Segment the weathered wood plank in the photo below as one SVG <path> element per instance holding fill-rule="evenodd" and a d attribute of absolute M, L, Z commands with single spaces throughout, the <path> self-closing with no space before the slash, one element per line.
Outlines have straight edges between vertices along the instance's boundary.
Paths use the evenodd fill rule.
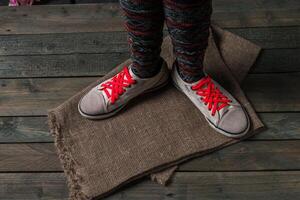
<path fill-rule="evenodd" d="M 121 53 L 79 54 L 53 55 L 9 56 L 0 56 L 0 78 L 34 77 L 61 77 L 68 76 L 66 77 L 85 76 L 100 76 L 106 74 L 118 64 L 129 58 L 129 54 L 127 50 Z M 299 72 L 300 70 L 299 66 L 300 62 L 300 49 L 264 49 L 250 73 L 260 73 L 271 72 L 275 73 L 282 72 Z"/>
<path fill-rule="evenodd" d="M 48 129 L 47 117 L 0 117 L 0 143 L 31 142 L 53 142 L 53 139 Z"/>
<path fill-rule="evenodd" d="M 68 190 L 65 177 L 62 173 L 0 173 L 0 199 L 3 200 L 40 200 L 44 199 L 51 200 L 67 200 Z"/>
<path fill-rule="evenodd" d="M 283 10 L 279 9 L 274 10 L 270 9 L 262 10 L 253 10 L 241 11 L 243 10 L 235 11 L 224 11 L 219 12 L 215 10 L 212 16 L 212 22 L 224 28 L 228 28 L 253 27 L 260 27 L 283 26 L 298 26 L 300 22 L 299 17 L 299 8 L 293 8 L 291 9 Z M 226 6 L 231 8 L 229 1 Z M 248 2 L 253 2 L 252 0 Z"/>
<path fill-rule="evenodd" d="M 259 134 L 252 138 L 249 139 L 251 140 L 281 140 L 285 139 L 289 140 L 294 139 L 300 139 L 300 113 L 260 113 L 259 115 L 266 126 L 267 130 Z"/>
<path fill-rule="evenodd" d="M 102 2 L 100 3 L 111 2 L 118 2 L 118 0 L 42 0 L 44 1 L 36 2 L 35 1 L 34 5 L 49 5 L 66 4 L 70 4 L 75 3 L 80 4 L 93 3 L 97 3 Z M 7 6 L 9 0 L 1 0 L 0 5 L 1 6 Z"/>
<path fill-rule="evenodd" d="M 273 9 L 292 8 L 299 8 L 300 5 L 299 1 L 295 0 L 255 0 L 251 1 L 245 0 L 214 0 L 213 3 L 215 7 L 221 10 L 234 11 L 242 10 L 240 11 L 258 10 Z"/>
<path fill-rule="evenodd" d="M 251 141 L 247 141 L 225 148 L 221 150 L 205 156 L 191 160 L 191 161 L 181 165 L 179 171 L 233 171 L 276 170 L 289 170 L 298 169 L 299 166 L 295 165 L 294 162 L 298 162 L 298 164 L 300 160 L 299 151 L 300 153 L 299 140 L 293 141 L 263 141 L 257 142 Z"/>
<path fill-rule="evenodd" d="M 300 70 L 299 66 L 300 62 L 300 49 L 263 49 L 255 64 L 250 72 L 251 73 L 269 73 L 274 72 L 272 73 L 281 72 L 299 72 Z"/>
<path fill-rule="evenodd" d="M 138 184 L 124 187 L 107 198 L 107 200 L 150 200 L 154 199 L 191 200 L 198 199 L 209 200 L 226 199 L 235 200 L 248 199 L 259 200 L 263 199 L 282 200 L 297 199 L 300 194 L 300 172 L 296 171 L 288 172 L 222 172 L 214 173 L 196 172 L 192 173 L 182 172 L 177 172 L 174 177 L 171 184 L 167 187 L 163 187 L 148 180 L 139 181 Z M 66 184 L 66 180 L 63 174 L 59 173 L 4 173 L 0 175 L 0 198 L 4 200 L 39 200 L 43 199 L 56 200 L 67 200 L 68 190 Z"/>
<path fill-rule="evenodd" d="M 51 33 L 90 32 L 115 31 L 123 30 L 122 11 L 119 6 L 119 3 L 99 3 L 101 4 L 83 5 L 67 5 L 20 7 L 16 8 L 0 7 L 0 23 L 3 26 L 0 30 L 0 34 L 34 34 Z M 222 1 L 213 1 L 214 11 L 212 19 L 218 24 L 223 27 L 241 27 L 274 26 L 295 26 L 300 24 L 299 15 L 300 4 L 294 0 L 286 0 L 279 3 L 267 3 L 261 0 L 256 2 L 243 0 L 236 1 L 232 0 L 226 2 Z"/>
<path fill-rule="evenodd" d="M 1 93 L 0 98 L 0 116 L 9 116 L 32 115 L 46 115 L 48 109 L 53 108 L 57 106 L 68 98 L 72 96 L 92 82 L 98 79 L 94 77 L 92 78 L 70 78 L 62 79 L 58 78 L 36 79 L 4 79 L 0 80 Z"/>
<path fill-rule="evenodd" d="M 294 111 L 298 111 L 300 107 L 300 73 L 279 73 L 277 74 L 250 74 L 246 79 L 243 85 L 244 90 L 257 111 L 264 112 Z"/>
<path fill-rule="evenodd" d="M 34 6 L 35 5 L 44 4 L 42 5 L 49 4 L 68 4 L 73 0 L 44 0 L 41 2 L 35 2 Z M 1 0 L 0 2 L 0 6 L 7 6 L 9 1 L 10 0 Z M 100 0 L 102 1 L 104 0 Z"/>
<path fill-rule="evenodd" d="M 120 63 L 129 58 L 129 54 L 127 51 L 123 53 L 89 54 L 78 54 L 56 55 L 44 55 L 22 56 L 0 56 L 0 77 L 3 78 L 28 77 L 60 77 L 65 76 L 69 77 L 74 76 L 101 76 L 107 73 Z"/>
<path fill-rule="evenodd" d="M 82 53 L 100 53 L 123 52 L 128 50 L 128 45 L 126 41 L 127 32 L 110 32 L 108 33 L 100 32 L 98 33 L 84 33 L 56 34 L 28 35 L 8 35 L 0 36 L 0 55 L 29 55 L 52 54 L 59 54 Z"/>
<path fill-rule="evenodd" d="M 48 130 L 47 117 L 41 117 L 0 117 L 0 143 L 5 143 L 46 142 L 53 142 L 53 139 Z M 250 140 L 283 140 L 300 139 L 300 113 L 260 113 L 259 115 L 262 119 L 262 120 L 268 128 L 267 130 L 249 139 Z"/>
<path fill-rule="evenodd" d="M 255 28 L 233 29 L 227 29 L 230 31 L 257 44 L 263 48 L 265 49 L 276 48 L 295 48 L 299 47 L 300 43 L 300 26 L 295 26 L 297 27 L 271 27 Z"/>
<path fill-rule="evenodd" d="M 109 32 L 87 33 L 52 34 L 28 35 L 0 35 L 0 55 L 29 55 L 60 54 L 83 53 L 110 53 L 115 52 L 120 53 L 128 51 L 127 36 L 127 32 Z M 245 28 L 227 29 L 261 46 L 266 49 L 275 48 L 300 48 L 300 26 L 295 27 L 285 27 L 251 28 Z"/>
<path fill-rule="evenodd" d="M 51 78 L 43 79 L 39 78 L 31 79 L 0 79 L 0 86 L 1 90 L 0 99 L 0 116 L 19 116 L 42 115 L 46 115 L 47 109 L 56 107 L 70 97 L 98 78 L 95 77 L 91 77 L 87 78 Z M 271 112 L 300 111 L 300 95 L 299 90 L 300 84 L 300 73 L 279 73 L 277 74 L 252 74 L 247 77 L 244 83 L 244 89 L 249 98 L 258 112 Z"/>
<path fill-rule="evenodd" d="M 288 140 L 286 141 L 246 141 L 223 149 L 214 153 L 198 158 L 192 160 L 180 166 L 179 171 L 252 171 L 275 170 L 300 170 L 300 140 Z M 13 172 L 17 171 L 21 172 L 30 171 L 62 171 L 62 169 L 55 149 L 53 143 L 29 143 L 25 144 L 0 144 L 0 171 L 9 172 Z"/>
<path fill-rule="evenodd" d="M 2 28 L 0 30 L 0 34 L 33 34 L 56 33 L 85 32 L 119 31 L 124 29 L 122 23 L 121 10 L 118 3 L 103 3 L 105 4 L 85 5 L 56 5 L 24 7 L 15 7 L 11 8 L 5 7 L 0 7 L 0 24 L 2 24 Z"/>
<path fill-rule="evenodd" d="M 0 144 L 0 171 L 5 171 L 9 172 L 14 171 L 62 171 L 58 157 L 54 148 L 54 143 L 29 143 L 27 144 Z"/>

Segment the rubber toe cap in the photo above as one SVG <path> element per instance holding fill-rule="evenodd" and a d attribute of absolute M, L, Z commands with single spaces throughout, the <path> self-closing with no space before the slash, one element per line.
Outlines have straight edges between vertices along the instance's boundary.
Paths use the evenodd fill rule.
<path fill-rule="evenodd" d="M 248 130 L 249 124 L 248 120 L 247 115 L 244 110 L 240 107 L 236 107 L 233 109 L 229 109 L 229 110 L 223 117 L 218 126 L 219 128 L 223 130 L 229 134 L 236 136 L 244 134 Z"/>
<path fill-rule="evenodd" d="M 104 98 L 101 94 L 94 90 L 92 90 L 84 96 L 81 100 L 79 104 L 80 111 L 87 115 L 96 115 L 103 114 L 105 111 L 105 102 Z"/>

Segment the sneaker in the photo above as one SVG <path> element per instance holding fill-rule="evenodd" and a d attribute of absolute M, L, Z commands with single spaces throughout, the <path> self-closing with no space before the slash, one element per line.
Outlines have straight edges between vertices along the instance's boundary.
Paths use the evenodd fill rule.
<path fill-rule="evenodd" d="M 120 72 L 111 78 L 101 83 L 89 91 L 80 101 L 78 105 L 78 109 L 81 115 L 89 119 L 104 119 L 114 115 L 122 109 L 129 101 L 138 96 L 144 93 L 153 91 L 158 89 L 162 87 L 167 84 L 169 75 L 169 71 L 165 62 L 163 62 L 161 69 L 159 73 L 153 77 L 149 78 L 140 78 L 133 73 L 130 65 L 129 67 L 125 66 L 124 67 L 121 72 Z"/>
<path fill-rule="evenodd" d="M 237 138 L 244 136 L 248 131 L 250 127 L 250 121 L 248 115 L 243 108 L 239 102 L 227 91 L 209 76 L 206 76 L 198 81 L 193 83 L 187 83 L 182 80 L 178 73 L 176 67 L 173 67 L 172 74 L 172 79 L 176 87 L 187 96 L 200 111 L 204 115 L 210 126 L 220 133 L 228 137 Z"/>

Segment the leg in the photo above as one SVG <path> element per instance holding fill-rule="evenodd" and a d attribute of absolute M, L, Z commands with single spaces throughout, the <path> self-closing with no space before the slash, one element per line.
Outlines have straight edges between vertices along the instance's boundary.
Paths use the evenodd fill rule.
<path fill-rule="evenodd" d="M 163 0 L 165 8 L 166 21 L 172 40 L 174 47 L 174 51 L 176 58 L 172 72 L 172 77 L 174 85 L 187 96 L 205 117 L 211 127 L 220 133 L 226 136 L 235 138 L 244 136 L 248 131 L 250 127 L 249 117 L 237 100 L 220 85 L 210 77 L 203 74 L 203 63 L 204 55 L 208 42 L 210 19 L 212 9 L 211 4 L 211 0 Z"/>
<path fill-rule="evenodd" d="M 182 79 L 187 82 L 193 82 L 197 81 L 204 76 L 203 69 L 203 61 L 206 48 L 208 43 L 210 20 L 211 15 L 212 11 L 212 4 L 211 0 L 163 0 L 164 4 L 165 16 L 166 22 L 172 41 L 174 48 L 174 53 L 176 57 L 176 60 L 174 64 L 177 68 Z"/>
<path fill-rule="evenodd" d="M 121 6 L 125 14 L 125 26 L 128 31 L 128 41 L 130 45 L 131 57 L 132 62 L 128 67 L 125 63 L 123 67 L 116 75 L 103 81 L 93 88 L 80 99 L 78 106 L 79 113 L 84 117 L 91 119 L 104 119 L 114 115 L 124 108 L 127 103 L 136 97 L 143 93 L 156 90 L 168 83 L 169 71 L 166 64 L 160 56 L 161 47 L 163 32 L 162 33 L 164 18 L 162 0 L 120 0 Z"/>
<path fill-rule="evenodd" d="M 156 75 L 159 71 L 162 63 L 162 59 L 160 58 L 161 46 L 163 35 L 163 29 L 164 17 L 163 8 L 161 0 L 120 0 L 120 4 L 124 12 L 125 20 L 125 26 L 128 33 L 128 43 L 129 41 L 132 63 L 132 69 L 135 74 L 141 78 L 147 78 Z"/>

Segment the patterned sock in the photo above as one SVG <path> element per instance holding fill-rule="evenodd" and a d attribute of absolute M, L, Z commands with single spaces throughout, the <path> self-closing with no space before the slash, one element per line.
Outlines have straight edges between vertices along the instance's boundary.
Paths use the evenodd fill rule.
<path fill-rule="evenodd" d="M 173 50 L 177 61 L 174 62 L 174 66 L 178 67 L 178 71 L 181 78 L 186 82 L 196 82 L 204 76 L 203 67 L 203 62 L 205 53 L 208 43 L 210 20 L 211 15 L 212 11 L 212 4 L 211 0 L 163 0 L 166 23 L 171 37 L 174 48 Z"/>
<path fill-rule="evenodd" d="M 150 1 L 146 0 L 120 0 L 120 5 L 124 12 L 125 22 L 125 27 L 128 32 L 128 41 L 130 48 L 131 57 L 132 63 L 132 69 L 134 73 L 138 76 L 142 78 L 146 78 L 151 77 L 157 74 L 160 70 L 162 62 L 162 58 L 160 57 L 161 47 L 163 36 L 163 29 L 164 19 L 163 6 L 161 1 L 159 0 Z"/>

